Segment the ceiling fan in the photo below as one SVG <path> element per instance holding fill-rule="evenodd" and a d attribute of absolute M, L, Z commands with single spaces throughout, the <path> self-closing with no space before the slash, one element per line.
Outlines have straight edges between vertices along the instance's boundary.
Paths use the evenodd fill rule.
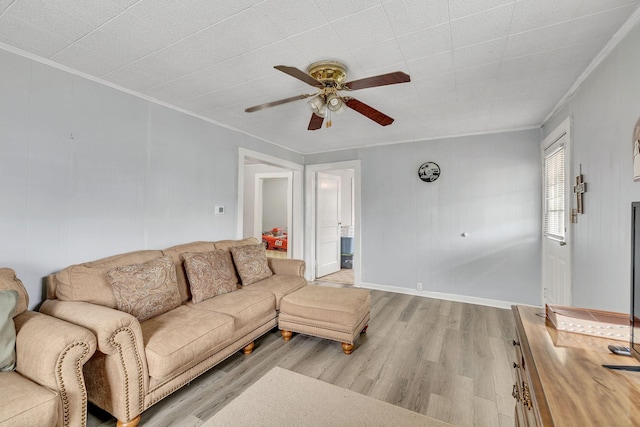
<path fill-rule="evenodd" d="M 344 111 L 345 105 L 368 118 L 383 126 L 392 124 L 394 119 L 358 100 L 352 97 L 340 94 L 341 91 L 350 91 L 367 88 L 394 84 L 410 82 L 410 76 L 400 71 L 389 73 L 348 82 L 344 82 L 346 75 L 346 68 L 341 62 L 324 60 L 316 62 L 310 65 L 306 73 L 295 67 L 280 65 L 273 67 L 318 89 L 313 94 L 304 94 L 262 104 L 245 109 L 245 112 L 253 112 L 302 99 L 311 98 L 307 103 L 312 112 L 311 119 L 307 130 L 316 130 L 321 128 L 325 117 L 327 118 L 326 128 L 331 126 L 331 113 L 339 114 Z"/>

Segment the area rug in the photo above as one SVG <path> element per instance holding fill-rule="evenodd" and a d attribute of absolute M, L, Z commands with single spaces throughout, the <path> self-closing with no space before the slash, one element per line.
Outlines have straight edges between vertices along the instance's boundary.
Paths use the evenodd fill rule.
<path fill-rule="evenodd" d="M 208 427 L 221 427 L 266 426 L 271 427 L 294 426 L 317 427 L 334 426 L 338 427 L 357 426 L 379 427 L 398 426 L 443 427 L 452 425 L 360 394 L 346 389 L 281 368 L 275 367 L 202 425 Z"/>

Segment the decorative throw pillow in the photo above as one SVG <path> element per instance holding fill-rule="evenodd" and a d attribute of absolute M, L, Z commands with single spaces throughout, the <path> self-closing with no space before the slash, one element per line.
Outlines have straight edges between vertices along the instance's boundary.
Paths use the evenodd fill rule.
<path fill-rule="evenodd" d="M 255 245 L 239 246 L 229 248 L 233 256 L 234 263 L 240 277 L 243 286 L 249 285 L 263 279 L 270 277 L 274 274 L 269 267 L 264 247 L 262 244 Z"/>
<path fill-rule="evenodd" d="M 112 285 L 118 309 L 133 315 L 140 321 L 144 321 L 180 306 L 181 300 L 177 284 L 175 265 L 170 256 L 165 256 L 140 264 L 134 264 L 115 268 L 108 271 L 107 275 Z"/>
<path fill-rule="evenodd" d="M 231 255 L 228 251 L 220 249 L 215 251 L 199 253 L 181 253 L 184 260 L 184 265 L 187 275 L 192 296 L 192 302 L 196 304 L 207 299 L 236 290 L 238 285 L 237 278 Z"/>
<path fill-rule="evenodd" d="M 17 291 L 13 290 L 0 290 L 0 371 L 9 371 L 15 369 L 16 356 L 15 352 L 16 334 L 13 318 L 18 302 L 19 295 Z"/>

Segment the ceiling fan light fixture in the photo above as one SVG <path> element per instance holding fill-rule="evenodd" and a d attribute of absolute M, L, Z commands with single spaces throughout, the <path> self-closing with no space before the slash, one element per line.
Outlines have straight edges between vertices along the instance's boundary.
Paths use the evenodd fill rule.
<path fill-rule="evenodd" d="M 325 104 L 323 97 L 319 95 L 312 97 L 307 103 L 307 104 L 312 112 L 319 115 L 320 112 L 322 108 Z"/>
<path fill-rule="evenodd" d="M 315 113 L 316 114 L 321 117 L 326 117 L 328 111 L 326 105 L 327 104 L 323 104 L 319 112 Z"/>
<path fill-rule="evenodd" d="M 334 93 L 332 93 L 327 96 L 326 103 L 328 109 L 333 112 L 337 112 L 342 109 L 343 109 L 343 102 L 341 98 L 338 94 Z"/>

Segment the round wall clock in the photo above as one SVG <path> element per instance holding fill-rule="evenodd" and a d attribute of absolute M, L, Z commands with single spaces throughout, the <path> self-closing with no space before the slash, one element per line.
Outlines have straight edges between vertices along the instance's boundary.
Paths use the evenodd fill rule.
<path fill-rule="evenodd" d="M 436 180 L 440 175 L 440 169 L 439 165 L 433 162 L 426 162 L 421 165 L 418 170 L 418 175 L 421 180 L 425 182 L 432 182 Z"/>

